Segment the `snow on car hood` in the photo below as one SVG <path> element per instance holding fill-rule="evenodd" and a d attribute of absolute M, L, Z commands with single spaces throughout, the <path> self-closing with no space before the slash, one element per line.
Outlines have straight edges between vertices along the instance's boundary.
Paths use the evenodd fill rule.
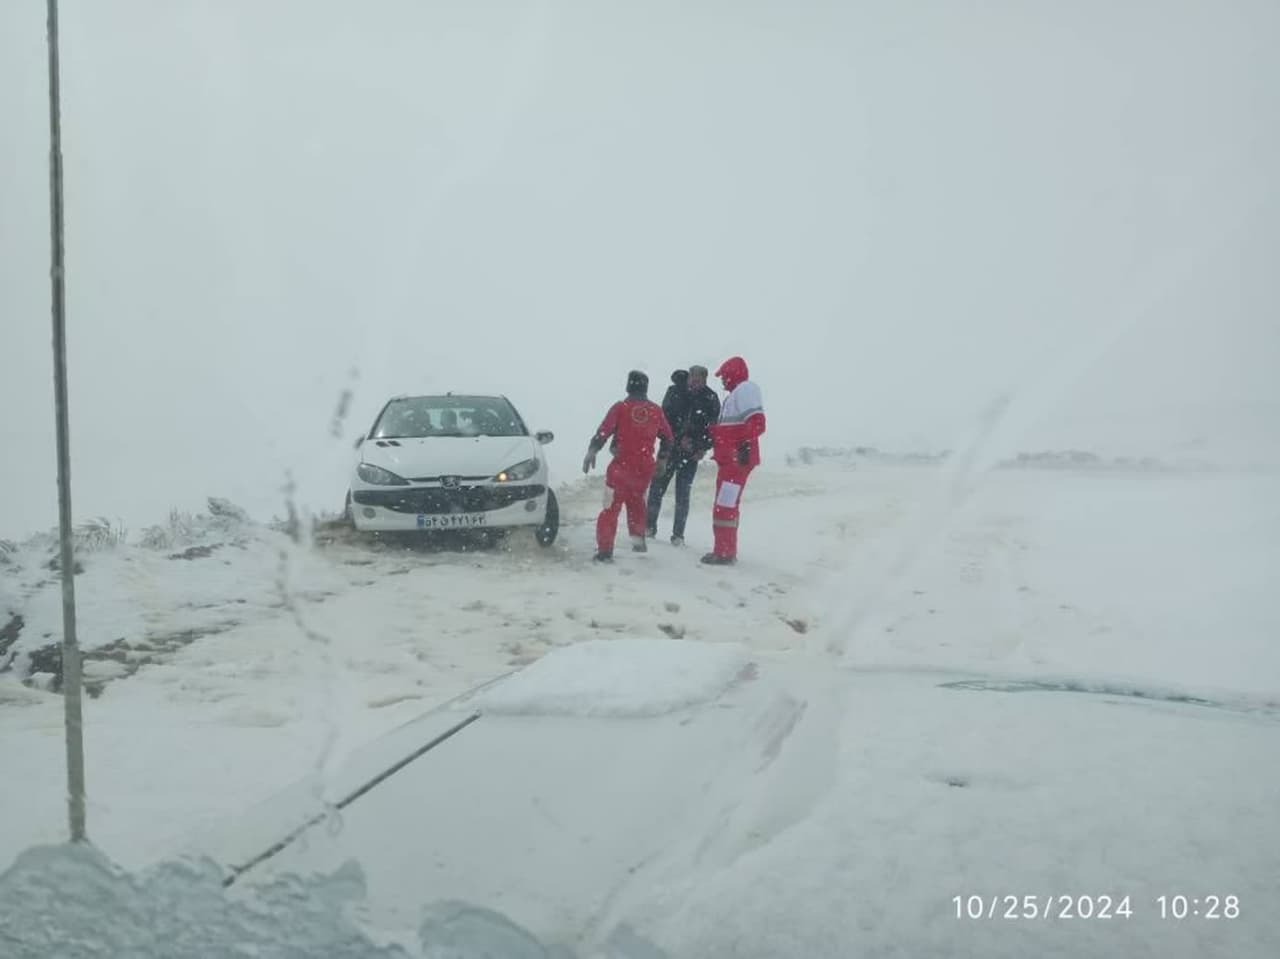
<path fill-rule="evenodd" d="M 377 440 L 366 440 L 361 449 L 363 462 L 383 467 L 405 478 L 432 477 L 443 475 L 477 476 L 494 474 L 519 462 L 536 456 L 537 444 L 530 436 L 478 436 L 474 437 L 434 437 L 397 439 L 398 446 L 379 446 Z"/>

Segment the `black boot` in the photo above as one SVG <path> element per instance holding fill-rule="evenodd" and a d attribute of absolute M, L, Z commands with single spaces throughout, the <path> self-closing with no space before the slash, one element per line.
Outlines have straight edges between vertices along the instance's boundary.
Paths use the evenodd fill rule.
<path fill-rule="evenodd" d="M 731 557 L 725 557 L 712 552 L 704 555 L 701 559 L 702 563 L 710 565 L 732 565 L 736 563 L 736 559 Z"/>

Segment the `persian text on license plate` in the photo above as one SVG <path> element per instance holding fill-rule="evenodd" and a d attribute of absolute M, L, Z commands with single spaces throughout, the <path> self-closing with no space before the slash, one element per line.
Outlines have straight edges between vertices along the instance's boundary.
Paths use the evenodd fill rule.
<path fill-rule="evenodd" d="M 418 514 L 417 519 L 417 525 L 419 529 L 431 530 L 473 528 L 486 526 L 486 515 L 482 513 L 469 513 L 465 514 Z"/>

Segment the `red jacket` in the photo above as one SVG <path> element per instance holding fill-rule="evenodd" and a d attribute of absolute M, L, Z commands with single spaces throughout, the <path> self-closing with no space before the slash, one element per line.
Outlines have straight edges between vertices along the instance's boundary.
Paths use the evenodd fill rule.
<path fill-rule="evenodd" d="M 617 448 L 614 460 L 621 466 L 653 467 L 655 458 L 654 441 L 661 438 L 667 446 L 674 442 L 673 432 L 660 406 L 648 400 L 629 397 L 612 405 L 592 440 L 593 449 L 601 449 L 611 436 L 616 436 Z"/>
<path fill-rule="evenodd" d="M 759 438 L 766 430 L 766 421 L 760 388 L 749 380 L 749 372 L 745 360 L 735 356 L 724 362 L 716 373 L 730 392 L 723 403 L 719 421 L 712 428 L 714 443 L 713 460 L 725 466 L 733 465 L 753 468 L 761 463 Z M 747 463 L 741 463 L 739 452 L 743 444 L 747 445 Z"/>

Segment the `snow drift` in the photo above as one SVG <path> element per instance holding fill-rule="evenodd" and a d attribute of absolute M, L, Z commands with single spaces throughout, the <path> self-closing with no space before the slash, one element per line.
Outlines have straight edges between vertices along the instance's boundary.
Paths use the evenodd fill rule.
<path fill-rule="evenodd" d="M 747 667 L 749 660 L 746 648 L 735 644 L 716 643 L 700 644 L 669 640 L 620 639 L 604 641 L 589 641 L 556 651 L 467 701 L 487 714 L 619 717 L 653 716 L 715 700 Z"/>
<path fill-rule="evenodd" d="M 350 861 L 329 876 L 308 878 L 284 876 L 244 893 L 223 890 L 220 867 L 208 860 L 173 861 L 133 875 L 121 869 L 90 845 L 37 846 L 24 853 L 0 878 L 0 952 L 8 959 L 218 959 L 237 956 L 265 959 L 574 959 L 574 953 L 563 947 L 548 947 L 500 912 L 453 899 L 424 904 L 415 942 L 380 942 L 356 920 L 366 889 L 361 867 Z M 592 959 L 663 959 L 663 955 L 639 937 L 622 929 Z"/>

